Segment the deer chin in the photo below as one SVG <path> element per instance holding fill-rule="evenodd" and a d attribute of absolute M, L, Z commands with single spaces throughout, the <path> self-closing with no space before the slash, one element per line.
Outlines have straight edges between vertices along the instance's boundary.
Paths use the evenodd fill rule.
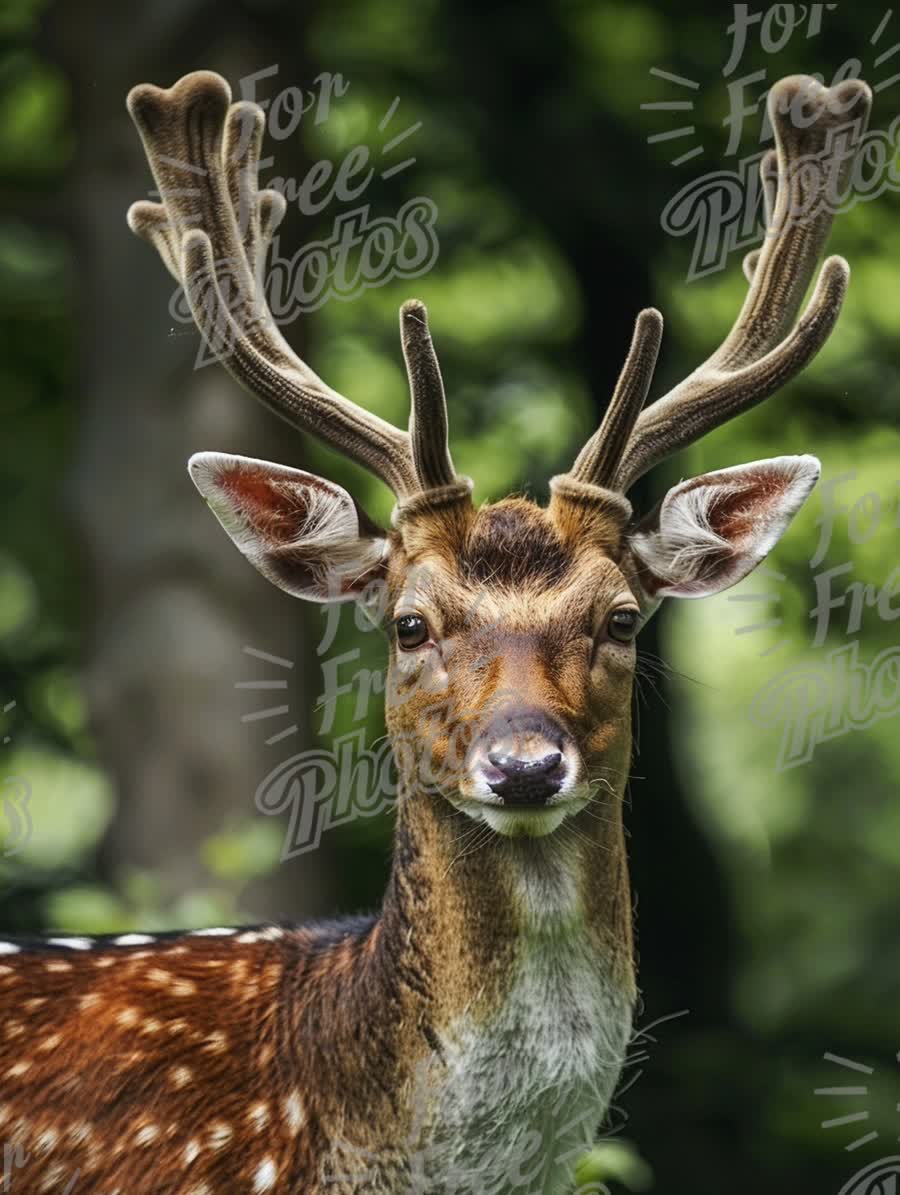
<path fill-rule="evenodd" d="M 562 824 L 570 812 L 565 805 L 533 810 L 497 807 L 486 805 L 481 808 L 481 819 L 496 833 L 505 837 L 516 838 L 539 838 L 546 837 L 555 832 Z"/>
<path fill-rule="evenodd" d="M 588 785 L 580 784 L 567 791 L 562 791 L 545 804 L 532 806 L 508 805 L 488 788 L 476 783 L 463 783 L 458 792 L 447 796 L 451 803 L 459 810 L 475 821 L 484 823 L 500 836 L 511 838 L 544 838 L 556 832 L 566 820 L 580 812 L 591 800 Z"/>

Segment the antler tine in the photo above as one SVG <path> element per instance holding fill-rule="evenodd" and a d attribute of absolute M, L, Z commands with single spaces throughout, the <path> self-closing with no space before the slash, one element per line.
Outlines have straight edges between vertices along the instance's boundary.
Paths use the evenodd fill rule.
<path fill-rule="evenodd" d="M 448 420 L 445 394 L 438 361 L 429 332 L 425 306 L 419 300 L 410 300 L 403 304 L 400 314 L 402 344 L 411 394 L 410 434 L 414 464 L 418 480 L 424 491 L 451 485 L 456 477 L 448 446 Z"/>
<path fill-rule="evenodd" d="M 766 229 L 770 228 L 773 223 L 777 195 L 778 175 L 778 153 L 771 148 L 763 156 L 759 164 L 759 172 L 763 193 L 765 224 Z M 757 248 L 746 254 L 742 263 L 744 275 L 748 283 L 752 281 L 755 270 L 762 252 L 762 248 Z"/>
<path fill-rule="evenodd" d="M 625 450 L 650 388 L 661 342 L 663 327 L 662 315 L 655 309 L 649 307 L 638 314 L 630 348 L 611 400 L 599 428 L 581 450 L 568 476 L 575 481 L 606 487 L 612 483 L 616 469 Z"/>
<path fill-rule="evenodd" d="M 263 273 L 268 244 L 285 211 L 285 200 L 278 192 L 256 189 L 264 116 L 258 106 L 245 102 L 232 104 L 229 86 L 219 75 L 204 70 L 185 76 L 169 90 L 141 84 L 128 94 L 128 108 L 140 134 L 163 203 L 136 202 L 128 212 L 131 229 L 154 244 L 172 274 L 182 284 L 196 322 L 211 349 L 239 382 L 284 418 L 370 469 L 402 499 L 431 486 L 431 473 L 454 480 L 446 442 L 446 408 L 434 440 L 443 439 L 445 460 L 438 466 L 435 457 L 420 447 L 426 475 L 420 478 L 410 434 L 377 417 L 331 389 L 291 349 L 276 326 L 264 296 Z M 427 351 L 434 363 L 416 370 L 416 375 L 441 380 L 426 331 Z M 431 402 L 422 407 L 422 416 L 431 418 L 439 404 Z M 427 430 L 420 429 L 416 437 L 425 443 Z"/>
<path fill-rule="evenodd" d="M 851 79 L 829 90 L 810 77 L 790 76 L 770 90 L 768 109 L 777 144 L 778 185 L 773 197 L 771 159 L 760 164 L 768 205 L 772 205 L 764 244 L 757 258 L 746 263 L 750 284 L 744 305 L 729 335 L 717 351 L 679 386 L 641 412 L 616 474 L 612 488 L 624 493 L 656 463 L 769 396 L 804 368 L 826 341 L 838 317 L 849 278 L 849 267 L 842 257 L 827 258 L 803 316 L 793 324 L 833 220 L 833 210 L 843 189 L 868 118 L 872 94 L 864 82 Z"/>

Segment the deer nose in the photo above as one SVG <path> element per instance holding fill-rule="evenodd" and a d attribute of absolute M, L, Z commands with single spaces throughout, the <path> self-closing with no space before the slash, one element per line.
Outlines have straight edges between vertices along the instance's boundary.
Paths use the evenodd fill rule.
<path fill-rule="evenodd" d="M 561 752 L 555 751 L 536 759 L 524 759 L 509 755 L 501 751 L 489 751 L 488 759 L 493 768 L 502 775 L 500 779 L 488 781 L 490 789 L 508 805 L 543 805 L 560 790 L 564 776 Z"/>

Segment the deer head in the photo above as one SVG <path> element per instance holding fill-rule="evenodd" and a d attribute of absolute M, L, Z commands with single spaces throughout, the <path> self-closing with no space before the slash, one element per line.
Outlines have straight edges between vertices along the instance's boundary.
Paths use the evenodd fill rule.
<path fill-rule="evenodd" d="M 329 388 L 286 344 L 266 305 L 264 280 L 267 246 L 286 209 L 282 195 L 256 187 L 264 114 L 251 103 L 232 103 L 228 85 L 216 74 L 198 71 L 165 91 L 146 84 L 131 91 L 129 102 L 163 201 L 135 203 L 128 214 L 131 228 L 154 245 L 186 294 L 199 329 L 234 377 L 278 414 L 374 472 L 398 498 L 390 528 L 379 528 L 340 485 L 294 468 L 212 452 L 199 453 L 189 461 L 193 481 L 241 552 L 272 582 L 300 599 L 367 601 L 387 632 L 390 648 L 387 715 L 407 793 L 427 784 L 452 806 L 503 836 L 545 837 L 585 808 L 598 788 L 621 789 L 628 767 L 636 635 L 664 597 L 696 598 L 720 592 L 745 577 L 773 548 L 819 477 L 819 461 L 806 454 L 735 465 L 678 483 L 645 515 L 635 514 L 627 496 L 634 483 L 657 463 L 779 390 L 810 362 L 834 328 L 848 282 L 849 268 L 840 256 L 826 259 L 804 312 L 797 319 L 870 106 L 867 85 L 851 80 L 829 90 L 809 77 L 789 77 L 771 89 L 768 108 L 777 146 L 762 163 L 768 230 L 764 245 L 744 263 L 749 286 L 741 312 L 721 346 L 675 389 L 645 407 L 662 334 L 662 318 L 654 308 L 640 312 L 623 370 L 600 426 L 567 473 L 553 478 L 547 507 L 517 497 L 475 508 L 470 479 L 458 475 L 449 452 L 445 390 L 422 303 L 409 301 L 399 314 L 411 398 L 409 430 L 390 425 Z M 855 135 L 842 143 L 839 134 L 852 120 Z"/>

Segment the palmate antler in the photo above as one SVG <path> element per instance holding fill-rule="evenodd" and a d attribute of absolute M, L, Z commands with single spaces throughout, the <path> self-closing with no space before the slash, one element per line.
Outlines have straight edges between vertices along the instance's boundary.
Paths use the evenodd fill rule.
<path fill-rule="evenodd" d="M 230 86 L 216 73 L 201 71 L 187 75 L 167 90 L 146 84 L 131 89 L 127 105 L 140 134 L 163 202 L 137 202 L 128 210 L 129 227 L 156 247 L 170 272 L 183 287 L 196 322 L 208 343 L 237 380 L 281 416 L 373 471 L 401 499 L 458 482 L 448 448 L 446 404 L 440 370 L 428 330 L 425 306 L 415 300 L 404 304 L 400 315 L 403 346 L 412 398 L 409 432 L 393 426 L 332 390 L 292 351 L 275 324 L 263 293 L 264 260 L 273 234 L 285 213 L 285 199 L 275 190 L 258 190 L 258 164 L 265 119 L 261 108 L 248 102 L 231 103 Z"/>
<path fill-rule="evenodd" d="M 772 86 L 767 105 L 778 148 L 765 156 L 761 168 L 766 204 L 765 245 L 745 258 L 745 272 L 751 285 L 740 313 L 725 341 L 704 363 L 674 389 L 643 410 L 661 340 L 662 316 L 654 309 L 644 310 L 638 317 L 630 352 L 601 426 L 582 449 L 566 479 L 624 494 L 640 477 L 666 457 L 700 439 L 704 434 L 767 398 L 810 363 L 830 335 L 839 314 L 849 278 L 849 266 L 841 256 L 826 259 L 805 312 L 795 325 L 797 313 L 830 230 L 836 198 L 842 193 L 868 119 L 872 94 L 864 82 L 851 79 L 829 90 L 810 77 L 791 76 Z M 835 133 L 846 125 L 850 144 L 841 144 Z"/>

